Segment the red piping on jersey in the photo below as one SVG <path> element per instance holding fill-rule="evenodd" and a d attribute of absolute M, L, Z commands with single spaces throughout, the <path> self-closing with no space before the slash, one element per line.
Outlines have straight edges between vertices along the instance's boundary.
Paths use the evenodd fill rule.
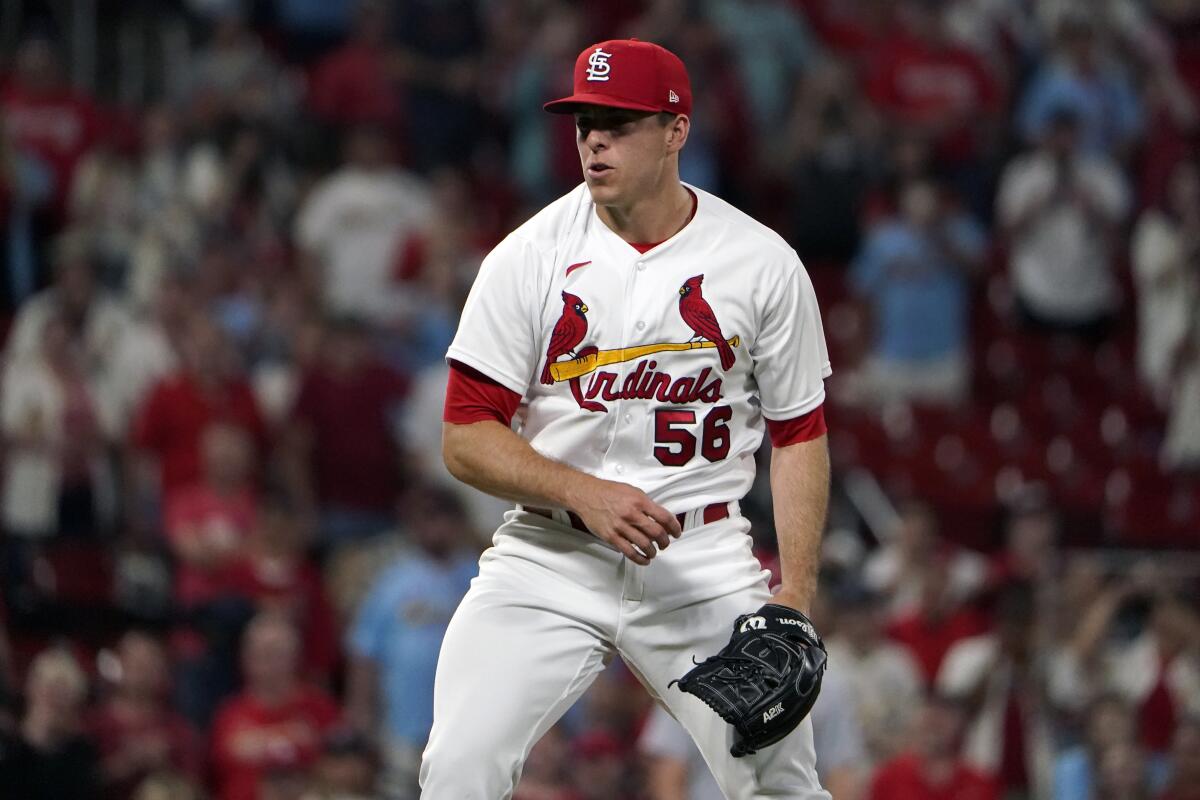
<path fill-rule="evenodd" d="M 766 419 L 766 426 L 773 446 L 777 448 L 813 440 L 818 438 L 827 432 L 827 428 L 822 405 L 803 415 L 787 420 L 776 420 Z"/>
<path fill-rule="evenodd" d="M 455 424 L 469 424 L 480 421 L 493 420 L 509 426 L 522 397 L 480 371 L 458 361 L 451 360 L 443 416 L 444 421 Z"/>
<path fill-rule="evenodd" d="M 588 265 L 593 262 L 589 260 L 590 261 L 586 261 L 573 264 L 567 267 L 565 274 L 565 276 L 569 276 L 572 272 L 584 266 Z"/>

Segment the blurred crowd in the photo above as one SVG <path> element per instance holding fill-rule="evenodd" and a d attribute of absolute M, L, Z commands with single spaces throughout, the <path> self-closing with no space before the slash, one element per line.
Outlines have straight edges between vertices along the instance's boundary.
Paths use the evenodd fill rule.
<path fill-rule="evenodd" d="M 0 62 L 0 322 L 0 796 L 25 800 L 414 798 L 440 638 L 506 505 L 454 484 L 439 458 L 445 351 L 482 256 L 513 227 L 581 180 L 570 121 L 542 113 L 542 101 L 568 93 L 575 55 L 593 41 L 632 35 L 671 47 L 689 66 L 696 106 L 681 176 L 765 221 L 790 240 L 813 276 L 834 361 L 827 405 L 836 481 L 815 619 L 831 651 L 825 687 L 813 716 L 820 774 L 837 800 L 1195 800 L 1200 797 L 1200 58 L 1200 0 L 178 0 L 117 5 L 95 33 L 101 54 L 125 45 L 123 23 L 166 44 L 148 50 L 144 96 L 70 81 L 78 35 L 44 3 L 23 3 L 22 32 Z M 696 800 L 721 797 L 692 743 L 618 662 L 535 747 L 516 800 Z M 774 564 L 769 489 L 763 480 L 744 502 L 764 565 Z"/>

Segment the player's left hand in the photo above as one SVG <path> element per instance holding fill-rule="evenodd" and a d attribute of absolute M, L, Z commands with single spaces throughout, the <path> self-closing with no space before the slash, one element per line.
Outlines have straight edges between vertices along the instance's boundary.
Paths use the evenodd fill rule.
<path fill-rule="evenodd" d="M 700 663 L 675 682 L 681 690 L 697 696 L 734 728 L 734 741 L 730 751 L 734 757 L 742 757 L 780 741 L 795 729 L 810 711 L 818 696 L 827 660 L 824 645 L 808 618 L 797 610 L 769 602 L 753 614 L 743 614 L 736 619 L 731 640 L 721 651 Z"/>
<path fill-rule="evenodd" d="M 683 533 L 677 518 L 638 488 L 625 483 L 597 479 L 590 482 L 587 490 L 571 506 L 594 535 L 611 545 L 632 561 L 640 565 L 647 565 L 659 550 L 665 549 L 673 538 L 677 538 Z"/>

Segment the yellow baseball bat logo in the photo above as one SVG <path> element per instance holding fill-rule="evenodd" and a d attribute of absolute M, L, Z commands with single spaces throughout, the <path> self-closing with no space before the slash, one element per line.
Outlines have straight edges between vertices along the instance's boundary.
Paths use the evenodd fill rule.
<path fill-rule="evenodd" d="M 602 366 L 633 360 L 661 352 L 674 352 L 716 347 L 715 343 L 705 340 L 680 343 L 658 343 L 596 352 L 584 357 L 556 363 L 551 365 L 550 374 L 557 383 L 589 374 Z M 726 341 L 732 347 L 739 347 L 740 337 L 736 335 Z"/>

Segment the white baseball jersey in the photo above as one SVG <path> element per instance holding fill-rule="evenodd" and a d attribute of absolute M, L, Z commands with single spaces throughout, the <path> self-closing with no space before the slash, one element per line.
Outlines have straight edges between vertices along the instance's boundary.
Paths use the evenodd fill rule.
<path fill-rule="evenodd" d="M 795 252 L 777 234 L 713 195 L 690 186 L 698 201 L 694 218 L 674 236 L 643 254 L 600 221 L 587 186 L 582 184 L 515 230 L 485 258 L 471 292 L 447 357 L 477 369 L 523 397 L 517 429 L 538 452 L 590 474 L 635 485 L 673 514 L 745 496 L 754 480 L 754 457 L 768 420 L 790 420 L 817 408 L 824 400 L 823 380 L 831 371 L 819 311 L 810 279 Z"/>

